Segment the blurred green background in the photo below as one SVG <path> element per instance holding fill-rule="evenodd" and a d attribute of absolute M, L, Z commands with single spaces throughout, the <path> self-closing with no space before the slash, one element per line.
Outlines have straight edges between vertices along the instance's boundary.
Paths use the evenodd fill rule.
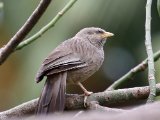
<path fill-rule="evenodd" d="M 145 37 L 144 27 L 145 21 L 145 8 L 146 0 L 78 0 L 75 4 L 58 22 L 55 27 L 51 29 L 35 42 L 21 50 L 16 52 L 10 56 L 4 64 L 0 68 L 0 111 L 5 110 L 22 103 L 38 97 L 43 86 L 44 81 L 37 85 L 34 80 L 37 71 L 44 58 L 59 44 L 63 41 L 75 35 L 82 28 L 91 26 L 100 27 L 115 34 L 114 37 L 107 41 L 105 48 L 105 59 L 104 63 L 99 72 L 98 72 L 87 81 L 83 83 L 89 91 L 97 92 L 105 90 L 110 84 L 119 78 L 136 65 L 146 58 L 146 52 L 144 43 Z M 0 43 L 1 47 L 8 42 L 8 41 L 17 31 L 24 23 L 38 4 L 40 0 L 2 0 L 4 7 L 0 11 Z M 27 37 L 31 36 L 50 21 L 66 4 L 70 0 L 53 0 L 49 7 L 43 16 L 38 23 Z M 154 52 L 160 49 L 160 19 L 157 12 L 156 5 L 156 1 L 153 1 L 152 10 L 152 40 Z M 130 87 L 146 85 L 148 84 L 147 79 L 147 71 L 136 75 L 134 79 L 124 84 L 122 87 Z M 77 86 L 68 86 L 67 91 L 69 93 L 83 93 Z M 160 62 L 156 62 L 156 79 L 160 78 Z"/>

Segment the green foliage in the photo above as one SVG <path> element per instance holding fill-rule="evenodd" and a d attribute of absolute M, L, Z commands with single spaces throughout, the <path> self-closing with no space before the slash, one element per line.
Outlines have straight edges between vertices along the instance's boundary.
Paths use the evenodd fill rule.
<path fill-rule="evenodd" d="M 159 16 L 160 16 L 160 0 L 157 0 L 157 8 Z"/>

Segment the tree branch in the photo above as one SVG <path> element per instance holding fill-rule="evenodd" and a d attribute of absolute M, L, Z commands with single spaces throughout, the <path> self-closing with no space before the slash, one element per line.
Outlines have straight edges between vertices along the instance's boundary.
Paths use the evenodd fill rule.
<path fill-rule="evenodd" d="M 97 101 L 92 101 L 88 103 L 87 108 L 91 110 L 95 110 L 104 111 L 108 113 L 121 113 L 126 111 L 126 110 L 114 108 L 105 107 L 100 105 L 99 104 Z"/>
<path fill-rule="evenodd" d="M 72 7 L 77 0 L 70 0 L 66 6 L 52 19 L 49 23 L 42 28 L 35 34 L 29 38 L 22 42 L 17 46 L 15 50 L 19 50 L 28 45 L 29 44 L 30 44 L 36 40 L 40 37 L 47 31 L 54 26 L 61 17 Z"/>
<path fill-rule="evenodd" d="M 147 64 L 148 59 L 146 59 L 143 61 L 135 67 L 133 68 L 127 73 L 119 79 L 116 81 L 106 89 L 106 91 L 111 90 L 117 89 L 121 84 L 128 80 L 132 79 L 133 76 L 138 73 L 144 71 L 148 66 L 148 62 Z M 157 51 L 154 55 L 154 61 L 157 61 L 160 57 L 160 51 Z"/>
<path fill-rule="evenodd" d="M 128 101 L 135 100 L 145 99 L 148 97 L 149 93 L 149 87 L 147 86 L 143 87 L 138 87 L 126 89 L 122 89 L 111 91 L 95 93 L 92 94 L 88 97 L 87 102 L 89 103 L 92 101 L 97 101 L 100 105 L 104 106 L 111 105 Z M 33 100 L 32 100 L 28 102 L 22 104 L 11 109 L 0 113 L 0 120 L 3 116 L 3 118 L 9 118 L 22 116 L 30 114 L 33 114 L 36 108 L 38 100 L 38 98 Z M 85 109 L 84 106 L 84 96 L 82 95 L 69 94 L 71 95 L 66 95 L 66 110 L 84 109 Z M 156 85 L 157 91 L 157 95 L 160 95 L 160 84 L 158 84 Z"/>
<path fill-rule="evenodd" d="M 145 39 L 146 39 L 145 41 L 146 49 L 148 57 L 148 78 L 150 89 L 150 93 L 148 99 L 147 103 L 148 102 L 153 102 L 155 98 L 156 94 L 156 86 L 155 73 L 154 62 L 153 57 L 153 53 L 151 39 L 151 10 L 152 0 L 147 0 L 146 9 L 146 16 L 145 31 Z"/>
<path fill-rule="evenodd" d="M 20 42 L 23 41 L 23 40 L 25 37 L 31 30 L 38 21 L 45 11 L 46 9 L 49 5 L 51 1 L 52 0 L 41 0 L 39 4 L 32 14 L 25 23 L 19 30 L 10 40 L 5 46 L 0 49 L 0 66 L 8 57 L 15 49 Z"/>
<path fill-rule="evenodd" d="M 0 120 L 3 120 L 11 118 L 20 117 L 25 116 L 31 114 L 33 114 L 37 105 L 38 101 L 38 97 L 37 99 L 32 100 L 28 102 L 24 103 L 9 110 L 2 112 L 0 112 Z"/>

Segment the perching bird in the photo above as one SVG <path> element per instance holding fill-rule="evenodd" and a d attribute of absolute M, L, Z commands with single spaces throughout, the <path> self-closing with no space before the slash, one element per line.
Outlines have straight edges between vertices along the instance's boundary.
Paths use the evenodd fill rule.
<path fill-rule="evenodd" d="M 36 81 L 37 83 L 41 81 L 45 75 L 47 77 L 43 90 L 39 99 L 38 106 L 36 113 L 39 114 L 44 114 L 53 113 L 57 111 L 63 111 L 65 106 L 65 101 L 66 83 L 76 84 L 81 87 L 81 88 L 84 92 L 85 95 L 89 95 L 92 93 L 88 91 L 87 91 L 83 85 L 80 83 L 90 77 L 92 75 L 99 69 L 103 62 L 104 58 L 104 54 L 103 47 L 105 43 L 107 38 L 113 36 L 114 34 L 106 31 L 100 28 L 90 27 L 89 28 L 85 28 L 81 30 L 73 37 L 63 42 L 57 47 L 56 47 L 50 55 L 45 59 L 40 68 L 38 72 L 36 77 Z"/>

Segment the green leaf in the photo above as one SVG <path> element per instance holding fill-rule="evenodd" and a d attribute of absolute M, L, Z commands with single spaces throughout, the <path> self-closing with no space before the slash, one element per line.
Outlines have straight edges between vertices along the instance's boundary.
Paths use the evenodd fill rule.
<path fill-rule="evenodd" d="M 160 0 L 157 0 L 157 8 L 159 16 L 160 16 Z"/>

